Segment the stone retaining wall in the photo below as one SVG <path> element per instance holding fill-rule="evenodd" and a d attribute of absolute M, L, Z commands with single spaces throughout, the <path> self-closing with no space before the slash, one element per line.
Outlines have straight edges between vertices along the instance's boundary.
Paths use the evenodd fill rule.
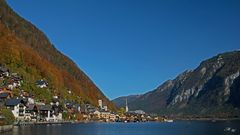
<path fill-rule="evenodd" d="M 3 132 L 11 131 L 13 127 L 12 125 L 3 125 L 5 126 L 0 126 L 0 133 Z"/>

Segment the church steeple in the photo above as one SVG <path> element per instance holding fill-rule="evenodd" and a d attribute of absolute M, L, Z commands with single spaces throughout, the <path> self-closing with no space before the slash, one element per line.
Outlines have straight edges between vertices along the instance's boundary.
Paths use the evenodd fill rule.
<path fill-rule="evenodd" d="M 128 108 L 127 97 L 126 99 L 126 108 L 125 109 L 127 113 L 129 111 Z"/>

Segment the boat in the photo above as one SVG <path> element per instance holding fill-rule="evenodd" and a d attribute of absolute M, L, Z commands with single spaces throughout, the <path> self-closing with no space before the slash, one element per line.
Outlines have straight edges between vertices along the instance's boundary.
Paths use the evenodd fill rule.
<path fill-rule="evenodd" d="M 173 120 L 171 119 L 164 119 L 164 122 L 173 122 Z"/>
<path fill-rule="evenodd" d="M 224 130 L 226 132 L 232 132 L 232 133 L 236 132 L 236 129 L 230 127 L 226 127 Z"/>

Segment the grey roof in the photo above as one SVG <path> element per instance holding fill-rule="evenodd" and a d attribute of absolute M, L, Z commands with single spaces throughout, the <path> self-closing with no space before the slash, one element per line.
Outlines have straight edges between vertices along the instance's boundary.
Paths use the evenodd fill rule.
<path fill-rule="evenodd" d="M 7 93 L 0 93 L 0 98 L 7 98 L 9 94 Z"/>
<path fill-rule="evenodd" d="M 147 114 L 142 110 L 136 110 L 134 111 L 130 111 L 126 113 L 129 114 L 133 114 L 138 115 L 142 115 Z"/>
<path fill-rule="evenodd" d="M 26 110 L 30 111 L 34 110 L 35 105 L 33 104 L 29 104 L 26 109 Z"/>
<path fill-rule="evenodd" d="M 44 111 L 51 111 L 52 110 L 52 106 L 50 105 L 41 105 L 39 108 L 39 110 Z"/>
<path fill-rule="evenodd" d="M 55 98 L 52 99 L 52 100 L 54 103 L 59 102 L 60 102 L 59 99 Z"/>
<path fill-rule="evenodd" d="M 56 114 L 57 113 L 62 112 L 62 107 L 60 106 L 53 105 L 52 108 Z"/>
<path fill-rule="evenodd" d="M 8 106 L 15 106 L 23 102 L 23 100 L 21 99 L 8 99 L 7 101 L 6 99 L 5 105 Z"/>
<path fill-rule="evenodd" d="M 48 83 L 44 80 L 38 80 L 37 82 L 36 80 L 36 85 L 43 85 Z"/>
<path fill-rule="evenodd" d="M 0 66 L 0 71 L 3 72 L 8 72 L 8 69 L 2 66 Z"/>

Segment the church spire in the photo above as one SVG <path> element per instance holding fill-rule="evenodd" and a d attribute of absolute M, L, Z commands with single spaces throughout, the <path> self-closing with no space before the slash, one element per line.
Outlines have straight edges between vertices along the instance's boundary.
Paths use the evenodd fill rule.
<path fill-rule="evenodd" d="M 127 113 L 129 111 L 128 108 L 127 97 L 126 99 L 126 108 L 125 109 Z"/>

